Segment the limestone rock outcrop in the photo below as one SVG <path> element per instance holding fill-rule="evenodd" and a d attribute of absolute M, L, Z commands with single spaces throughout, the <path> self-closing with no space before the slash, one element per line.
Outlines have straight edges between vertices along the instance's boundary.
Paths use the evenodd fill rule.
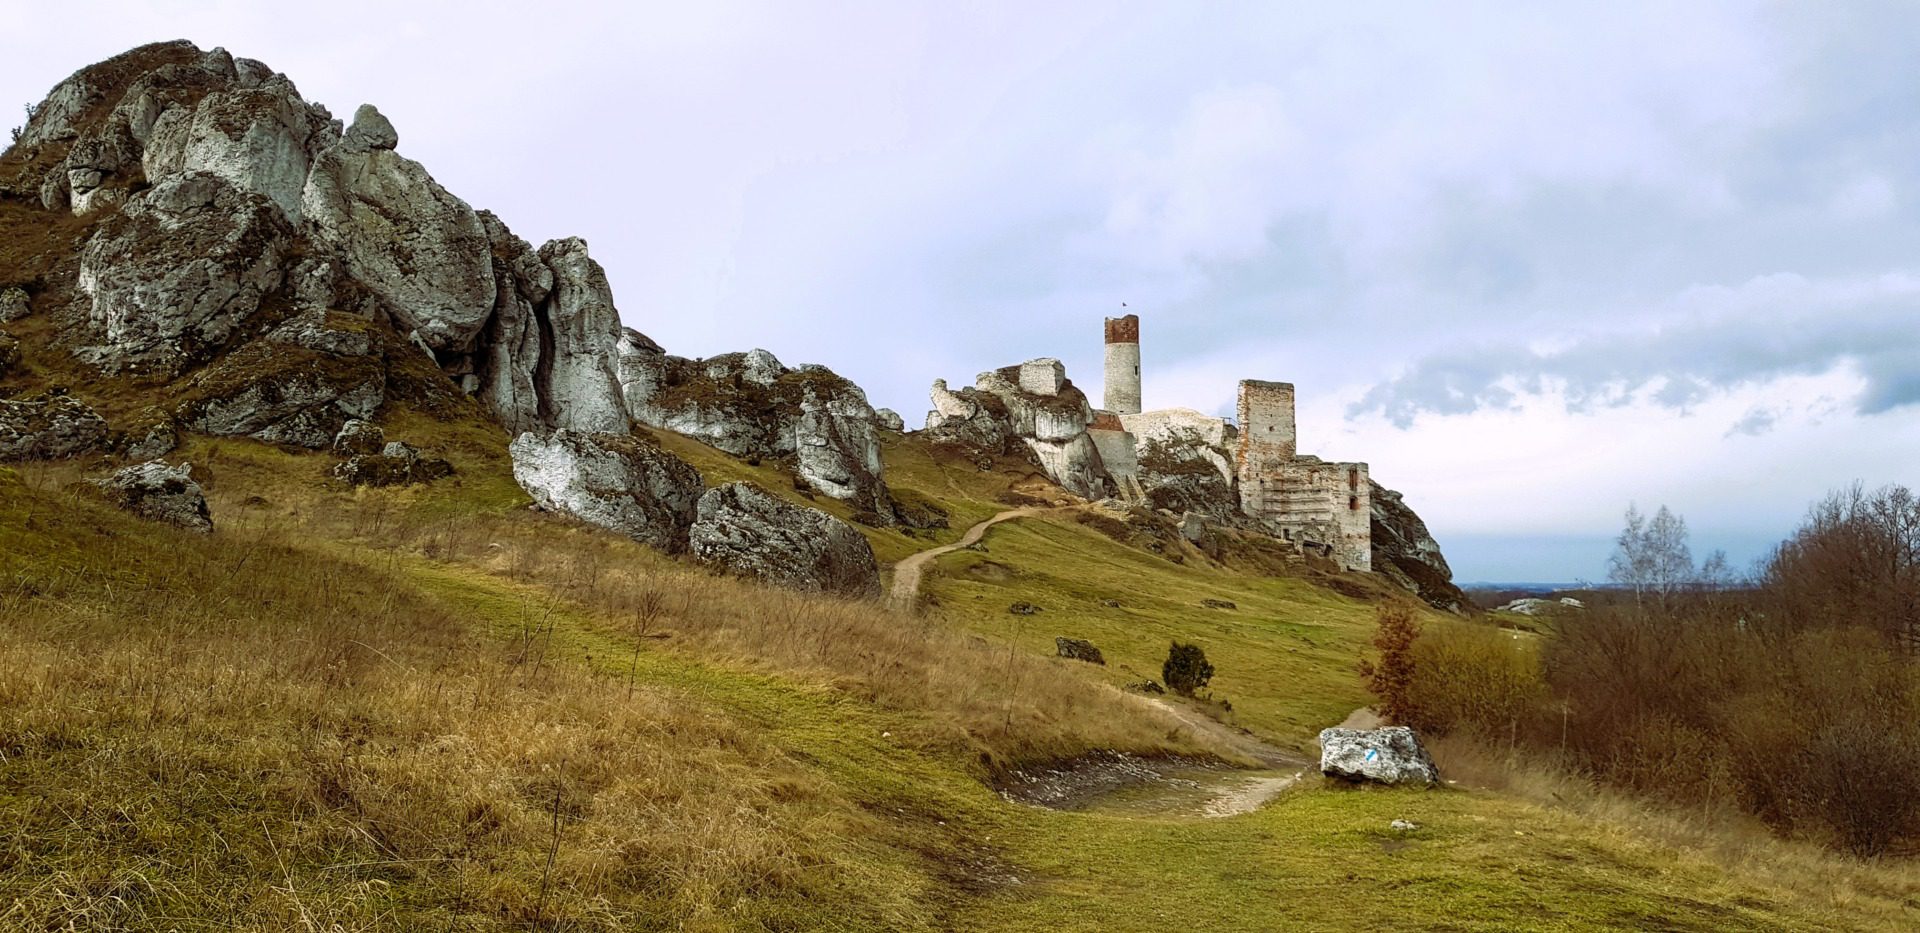
<path fill-rule="evenodd" d="M 1412 729 L 1401 725 L 1369 730 L 1330 728 L 1320 732 L 1321 759 L 1320 768 L 1323 774 L 1346 781 L 1399 785 L 1405 784 L 1434 785 L 1440 781 L 1437 768 Z"/>
<path fill-rule="evenodd" d="M 579 239 L 559 239 L 537 249 L 439 185 L 422 165 L 399 154 L 398 130 L 375 107 L 362 105 L 346 127 L 319 104 L 303 100 L 291 80 L 259 62 L 176 42 L 143 46 L 74 73 L 39 105 L 0 165 L 0 196 L 37 199 L 50 209 L 107 215 L 86 245 L 75 281 L 50 283 L 56 314 L 74 297 L 86 312 L 69 343 L 108 372 L 177 378 L 259 340 L 332 357 L 389 356 L 418 345 L 460 390 L 481 400 L 512 433 L 555 428 L 623 432 L 630 427 L 617 369 L 619 319 L 605 274 Z M 254 395 L 228 390 L 228 401 L 262 399 L 270 409 L 253 415 L 234 408 L 182 420 L 183 426 L 257 434 L 295 408 L 323 404 L 313 386 L 267 386 Z M 28 313 L 26 289 L 0 281 L 0 318 Z M 340 389 L 352 417 L 363 413 L 359 395 Z M 307 424 L 295 433 L 303 445 L 318 439 Z"/>
<path fill-rule="evenodd" d="M 795 474 L 816 492 L 851 503 L 885 523 L 895 519 L 894 505 L 882 479 L 881 451 L 876 433 L 876 415 L 861 388 L 823 367 L 806 365 L 790 369 L 765 350 L 726 354 L 699 361 L 667 355 L 659 346 L 636 332 L 626 331 L 620 342 L 620 381 L 624 398 L 637 421 L 691 436 L 730 454 L 751 460 L 792 458 Z"/>
<path fill-rule="evenodd" d="M 616 348 L 622 337 L 619 315 L 603 268 L 589 256 L 585 240 L 570 238 L 550 242 L 541 247 L 537 256 L 552 272 L 554 283 L 542 317 L 552 328 L 542 352 L 550 354 L 540 362 L 548 381 L 542 400 L 544 423 L 585 432 L 626 432 L 632 425 L 621 388 Z"/>
<path fill-rule="evenodd" d="M 855 528 L 823 512 L 795 505 L 749 483 L 733 483 L 710 490 L 699 498 L 697 516 L 690 533 L 692 553 L 699 559 L 727 570 L 791 588 L 831 593 L 854 598 L 870 598 L 880 595 L 878 567 L 870 544 Z"/>
<path fill-rule="evenodd" d="M 1230 463 L 1221 446 L 1210 442 L 1201 432 L 1189 427 L 1176 426 L 1144 434 L 1138 434 L 1137 475 L 1152 507 L 1180 513 L 1198 513 L 1218 521 L 1229 520 L 1239 513 L 1240 504 Z"/>
<path fill-rule="evenodd" d="M 158 459 L 120 469 L 108 479 L 93 482 L 117 506 L 142 518 L 202 533 L 210 533 L 214 527 L 202 487 L 191 477 L 191 464 L 183 463 L 176 467 Z"/>
<path fill-rule="evenodd" d="M 333 452 L 342 456 L 371 455 L 380 453 L 386 444 L 384 430 L 374 423 L 357 418 L 346 422 L 336 434 L 331 445 Z"/>
<path fill-rule="evenodd" d="M 515 479 L 541 508 L 566 513 L 670 552 L 684 550 L 704 484 L 698 471 L 645 437 L 629 434 L 589 433 L 560 429 L 547 434 L 523 433 L 510 444 Z"/>
<path fill-rule="evenodd" d="M 47 460 L 68 458 L 104 448 L 108 440 L 108 425 L 99 414 L 74 398 L 62 395 L 13 400 L 0 399 L 0 461 Z"/>
<path fill-rule="evenodd" d="M 388 372 L 377 357 L 337 357 L 256 341 L 227 354 L 193 377 L 188 396 L 176 412 L 182 424 L 203 433 L 219 436 L 246 436 L 272 443 L 282 443 L 313 449 L 327 448 L 348 420 L 371 418 L 384 400 Z"/>
<path fill-rule="evenodd" d="M 398 138 L 389 121 L 370 105 L 363 105 L 340 140 L 317 155 L 304 186 L 300 204 L 315 238 L 340 257 L 354 276 L 380 297 L 402 330 L 416 333 L 433 350 L 470 351 L 493 311 L 497 291 L 487 233 L 474 209 L 441 187 L 421 164 L 396 153 Z"/>
<path fill-rule="evenodd" d="M 88 302 L 88 320 L 99 332 L 100 340 L 86 355 L 110 372 L 129 370 L 173 375 L 219 351 L 283 281 L 283 267 L 293 231 L 267 198 L 238 190 L 221 177 L 203 172 L 168 177 L 130 200 L 118 214 L 104 222 L 81 253 L 78 286 Z"/>
<path fill-rule="evenodd" d="M 971 390 L 950 391 L 943 379 L 935 382 L 932 394 L 934 405 L 927 427 L 936 440 L 952 440 L 994 450 L 1002 439 L 1019 439 L 1050 478 L 1068 491 L 1088 499 L 1105 498 L 1112 486 L 1099 451 L 1087 430 L 1094 422 L 1094 413 L 1085 395 L 1067 379 L 1058 360 L 1040 359 L 979 374 Z"/>
<path fill-rule="evenodd" d="M 8 286 L 0 289 L 0 324 L 7 324 L 24 318 L 31 314 L 30 296 L 25 290 L 17 286 Z"/>
<path fill-rule="evenodd" d="M 1452 581 L 1452 573 L 1438 544 L 1432 537 L 1424 521 L 1405 504 L 1403 495 L 1376 483 L 1371 486 L 1371 529 L 1372 567 L 1434 607 L 1448 612 L 1463 613 L 1472 607 L 1471 599 Z"/>
<path fill-rule="evenodd" d="M 267 197 L 289 223 L 301 222 L 303 194 L 314 158 L 340 137 L 340 127 L 324 107 L 304 101 L 287 77 L 277 75 L 251 86 L 238 82 L 202 97 L 196 105 L 165 108 L 150 118 L 146 116 L 160 106 L 151 96 L 136 96 L 122 107 L 138 108 L 139 117 L 131 117 L 135 137 L 145 144 L 140 160 L 146 177 L 153 180 L 191 172 L 206 172 L 222 178 L 239 191 Z M 138 128 L 144 122 L 148 127 L 143 135 Z"/>

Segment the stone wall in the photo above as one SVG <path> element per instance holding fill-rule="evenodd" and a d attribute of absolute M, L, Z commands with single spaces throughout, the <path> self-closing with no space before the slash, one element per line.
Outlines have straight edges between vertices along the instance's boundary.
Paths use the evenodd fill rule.
<path fill-rule="evenodd" d="M 1129 315 L 1119 318 L 1108 318 L 1105 322 L 1105 363 L 1104 408 L 1122 415 L 1138 413 L 1141 409 L 1141 384 L 1139 334 L 1139 319 L 1137 315 Z"/>
<path fill-rule="evenodd" d="M 1371 486 L 1366 463 L 1333 463 L 1298 455 L 1293 385 L 1247 380 L 1241 382 L 1238 407 L 1241 429 L 1236 459 L 1242 509 L 1247 515 L 1264 521 L 1286 538 L 1323 551 L 1347 570 L 1371 570 Z"/>

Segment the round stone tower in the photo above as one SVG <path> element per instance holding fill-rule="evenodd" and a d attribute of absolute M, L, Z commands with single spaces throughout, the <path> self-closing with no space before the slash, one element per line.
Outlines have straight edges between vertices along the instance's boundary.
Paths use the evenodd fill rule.
<path fill-rule="evenodd" d="M 1139 333 L 1139 319 L 1137 315 L 1130 314 L 1119 318 L 1106 318 L 1105 323 L 1105 373 L 1104 408 L 1117 414 L 1138 414 L 1141 410 L 1141 387 Z"/>

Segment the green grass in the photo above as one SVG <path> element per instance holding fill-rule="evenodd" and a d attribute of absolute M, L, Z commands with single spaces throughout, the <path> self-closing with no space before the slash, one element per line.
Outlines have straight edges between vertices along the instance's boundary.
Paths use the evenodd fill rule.
<path fill-rule="evenodd" d="M 1336 724 L 1369 700 L 1354 671 L 1372 633 L 1373 607 L 1295 578 L 1260 577 L 1171 561 L 1119 543 L 1070 519 L 1044 518 L 1004 523 L 991 530 L 979 548 L 942 557 L 923 584 L 940 614 L 985 637 L 1010 640 L 1023 650 L 1051 656 L 1056 635 L 1088 639 L 1103 651 L 1108 666 L 1088 670 L 1118 685 L 1159 677 L 1171 640 L 1200 644 L 1216 670 L 1211 692 L 1233 704 L 1233 721 L 1274 741 L 1304 747 L 1323 728 Z M 1024 617 L 1007 612 L 1013 602 L 1028 602 L 1040 607 L 1040 613 Z M 1202 605 L 1207 598 L 1231 601 L 1238 608 L 1221 610 Z"/>
<path fill-rule="evenodd" d="M 1212 821 L 1046 811 L 1005 802 L 987 788 L 977 747 L 949 723 L 822 668 L 738 656 L 689 637 L 635 641 L 618 615 L 591 609 L 538 577 L 515 578 L 471 528 L 511 530 L 576 550 L 595 534 L 528 515 L 487 430 L 400 416 L 388 432 L 452 458 L 461 473 L 427 488 L 347 491 L 322 487 L 331 458 L 243 441 L 192 439 L 181 455 L 207 466 L 224 531 L 210 540 L 180 534 L 0 476 L 0 602 L 13 660 L 0 675 L 0 814 L 27 842 L 0 853 L 0 925 L 202 928 L 532 928 L 560 916 L 561 928 L 875 930 L 1756 929 L 1895 928 L 1912 919 L 1907 888 L 1842 905 L 1661 846 L 1618 826 L 1486 792 L 1350 791 L 1309 783 L 1253 814 Z M 1167 561 L 1064 518 L 1003 524 L 976 550 L 943 557 L 929 577 L 933 619 L 1029 655 L 1051 655 L 1055 634 L 1090 638 L 1107 653 L 1108 668 L 1047 661 L 1051 676 L 1119 682 L 1157 674 L 1170 638 L 1202 643 L 1241 725 L 1296 745 L 1366 700 L 1352 669 L 1371 632 L 1372 607 L 1305 582 Z M 1022 476 L 944 464 L 909 442 L 888 448 L 899 489 L 949 506 L 958 529 L 1004 508 L 992 500 Z M 554 774 L 567 774 L 554 894 L 540 907 Z M 680 441 L 711 482 L 780 475 Z M 607 542 L 614 559 L 662 574 L 677 564 L 621 540 Z M 476 835 L 467 810 L 480 801 L 501 827 Z M 268 569 L 246 558 L 249 535 L 272 543 Z M 1399 817 L 1424 827 L 1403 840 L 1385 826 Z M 1035 617 L 1007 614 L 1015 599 L 1043 607 Z M 58 487 L 61 466 L 36 483 Z"/>

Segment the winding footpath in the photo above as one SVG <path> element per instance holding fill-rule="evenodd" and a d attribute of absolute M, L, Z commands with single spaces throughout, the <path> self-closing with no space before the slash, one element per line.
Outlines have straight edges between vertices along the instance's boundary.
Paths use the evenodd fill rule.
<path fill-rule="evenodd" d="M 1162 799 L 1135 800 L 1129 809 L 1164 816 L 1218 818 L 1249 813 L 1277 797 L 1304 776 L 1313 764 L 1299 753 L 1272 744 L 1200 714 L 1171 699 L 1141 697 L 1139 702 L 1173 718 L 1185 727 L 1245 757 L 1260 762 L 1262 770 L 1187 769 L 1177 776 L 1144 769 L 1152 777 L 1136 777 L 1141 769 L 1124 767 L 1130 778 L 1119 784 L 1178 784 L 1190 791 Z M 927 565 L 943 556 L 978 544 L 993 526 L 1009 521 L 1068 510 L 1072 507 L 1027 507 L 1001 512 L 968 528 L 957 542 L 913 554 L 895 563 L 887 604 L 896 610 L 910 610 L 915 605 Z M 1088 762 L 1084 767 L 1095 771 L 1117 768 L 1109 761 Z M 1097 798 L 1081 801 L 1075 809 L 1104 809 Z M 1101 775 L 1085 774 L 1076 776 L 1101 784 Z"/>
<path fill-rule="evenodd" d="M 894 574 L 888 598 L 889 606 L 896 609 L 908 609 L 912 607 L 918 595 L 925 567 L 941 556 L 976 545 L 994 525 L 1007 521 L 1040 515 L 1057 509 L 1029 507 L 1002 512 L 968 528 L 959 541 L 913 554 L 897 562 L 892 569 Z"/>

